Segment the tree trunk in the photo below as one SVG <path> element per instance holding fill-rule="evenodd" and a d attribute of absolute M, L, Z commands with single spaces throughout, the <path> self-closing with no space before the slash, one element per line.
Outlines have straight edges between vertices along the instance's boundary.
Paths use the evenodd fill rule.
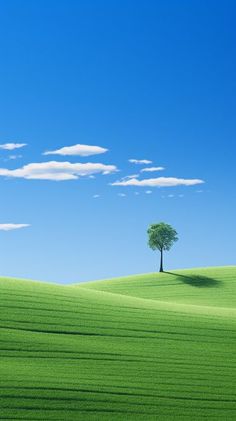
<path fill-rule="evenodd" d="M 160 268 L 160 272 L 164 272 L 163 267 L 163 249 L 161 249 L 161 255 Z"/>

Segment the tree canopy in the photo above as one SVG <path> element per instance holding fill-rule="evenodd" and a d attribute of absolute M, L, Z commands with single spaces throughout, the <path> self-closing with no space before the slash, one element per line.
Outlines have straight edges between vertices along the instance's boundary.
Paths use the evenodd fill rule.
<path fill-rule="evenodd" d="M 149 247 L 153 250 L 159 250 L 161 253 L 161 261 L 160 272 L 163 272 L 163 251 L 166 250 L 170 250 L 173 245 L 177 240 L 178 242 L 178 235 L 176 230 L 170 225 L 163 222 L 161 222 L 157 224 L 151 224 L 148 229 L 148 233 L 149 241 L 148 239 Z"/>

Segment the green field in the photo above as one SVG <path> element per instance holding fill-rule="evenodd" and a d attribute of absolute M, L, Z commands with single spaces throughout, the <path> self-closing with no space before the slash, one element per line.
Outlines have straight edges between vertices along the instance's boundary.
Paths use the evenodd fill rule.
<path fill-rule="evenodd" d="M 0 325 L 1 329 L 0 344 L 0 419 L 5 420 L 129 420 L 236 420 L 236 308 L 236 267 L 230 267 L 175 271 L 162 274 L 150 274 L 71 286 L 67 286 L 0 278 Z"/>

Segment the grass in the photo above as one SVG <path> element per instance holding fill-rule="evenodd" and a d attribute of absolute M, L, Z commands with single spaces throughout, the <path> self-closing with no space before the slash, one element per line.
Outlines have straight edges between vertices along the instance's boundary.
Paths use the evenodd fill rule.
<path fill-rule="evenodd" d="M 235 317 L 236 267 L 226 267 L 180 271 L 170 273 L 142 275 L 99 282 L 94 282 L 72 286 L 63 286 L 10 279 L 0 279 L 0 409 L 0 420 L 92 420 L 211 420 L 236 420 L 236 396 L 235 359 L 236 340 Z"/>

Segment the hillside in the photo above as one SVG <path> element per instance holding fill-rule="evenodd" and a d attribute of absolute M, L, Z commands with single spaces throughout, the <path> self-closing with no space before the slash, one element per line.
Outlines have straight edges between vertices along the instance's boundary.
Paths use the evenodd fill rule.
<path fill-rule="evenodd" d="M 186 270 L 181 270 L 166 272 L 162 274 L 156 273 L 119 278 L 104 281 L 90 282 L 81 286 L 86 288 L 136 297 L 174 303 L 225 307 L 236 308 L 236 279 L 236 266 L 232 267 L 224 267 Z"/>
<path fill-rule="evenodd" d="M 63 286 L 10 279 L 0 279 L 0 326 L 1 330 L 0 365 L 1 412 L 0 419 L 29 420 L 140 420 L 236 420 L 236 397 L 235 356 L 236 336 L 235 315 L 236 267 L 225 267 L 157 274 L 151 274 L 83 284 L 72 286 Z"/>

